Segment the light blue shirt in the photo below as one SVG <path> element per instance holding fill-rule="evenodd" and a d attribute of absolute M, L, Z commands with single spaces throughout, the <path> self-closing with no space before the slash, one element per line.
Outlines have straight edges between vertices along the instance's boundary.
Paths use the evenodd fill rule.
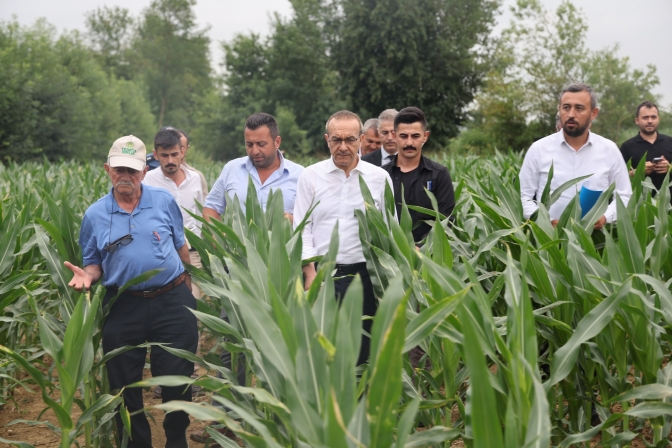
<path fill-rule="evenodd" d="M 256 189 L 257 196 L 263 210 L 265 211 L 270 190 L 282 190 L 284 205 L 284 212 L 293 213 L 298 177 L 303 170 L 302 166 L 285 159 L 278 150 L 278 156 L 280 160 L 280 166 L 262 185 L 256 168 L 247 156 L 230 161 L 224 167 L 219 177 L 206 198 L 204 206 L 216 210 L 220 215 L 224 213 L 226 206 L 226 197 L 232 198 L 237 197 L 244 212 L 249 178 L 251 176 Z"/>
<path fill-rule="evenodd" d="M 121 287 L 128 281 L 147 271 L 155 269 L 164 269 L 149 280 L 132 287 L 128 290 L 146 290 L 158 288 L 167 284 L 183 272 L 184 268 L 177 250 L 185 244 L 182 215 L 176 201 L 168 191 L 142 184 L 142 192 L 139 204 L 131 214 L 120 208 L 111 191 L 88 208 L 83 218 L 79 238 L 79 244 L 82 249 L 84 266 L 97 265 L 102 266 L 103 276 L 102 284 L 106 287 Z M 105 246 L 130 232 L 133 238 L 130 244 L 121 246 L 113 254 L 105 250 Z"/>

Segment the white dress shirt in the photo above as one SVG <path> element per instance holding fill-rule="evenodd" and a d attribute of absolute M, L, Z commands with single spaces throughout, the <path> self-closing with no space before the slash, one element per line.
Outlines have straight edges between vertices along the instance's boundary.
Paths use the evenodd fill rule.
<path fill-rule="evenodd" d="M 180 168 L 185 175 L 185 179 L 179 186 L 171 179 L 165 176 L 160 167 L 148 172 L 142 182 L 151 186 L 165 189 L 174 197 L 181 211 L 185 228 L 187 228 L 199 236 L 201 235 L 201 223 L 188 214 L 185 209 L 197 215 L 201 214 L 196 204 L 196 200 L 203 205 L 204 199 L 204 195 L 200 176 L 195 172 L 180 165 Z"/>
<path fill-rule="evenodd" d="M 311 215 L 302 235 L 303 245 L 302 259 L 326 254 L 334 227 L 338 222 L 339 234 L 339 249 L 336 260 L 337 264 L 352 264 L 365 261 L 360 240 L 358 219 L 354 213 L 355 209 L 364 210 L 364 202 L 359 183 L 360 176 L 364 179 L 371 193 L 377 209 L 384 211 L 384 195 L 386 182 L 392 187 L 392 183 L 388 173 L 379 167 L 359 159 L 358 164 L 350 171 L 350 176 L 346 177 L 345 172 L 334 164 L 331 157 L 304 169 L 298 180 L 296 197 L 294 206 L 293 221 L 296 226 L 302 221 L 313 204 L 317 204 Z"/>
<path fill-rule="evenodd" d="M 538 208 L 537 203 L 541 198 L 552 164 L 554 172 L 551 184 L 551 192 L 570 180 L 587 175 L 592 175 L 563 192 L 560 197 L 550 208 L 549 213 L 552 220 L 559 219 L 564 210 L 584 185 L 591 190 L 605 191 L 612 183 L 616 183 L 615 194 L 619 195 L 624 204 L 627 204 L 632 194 L 630 179 L 622 156 L 615 143 L 589 131 L 587 142 L 576 152 L 566 141 L 562 130 L 533 143 L 525 156 L 519 177 L 524 217 L 529 218 Z M 609 205 L 605 214 L 607 222 L 616 221 L 616 203 L 614 199 Z"/>

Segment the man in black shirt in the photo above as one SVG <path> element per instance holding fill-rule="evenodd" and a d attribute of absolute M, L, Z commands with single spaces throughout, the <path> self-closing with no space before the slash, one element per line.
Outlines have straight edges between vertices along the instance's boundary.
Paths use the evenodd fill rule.
<path fill-rule="evenodd" d="M 633 168 L 637 167 L 642 158 L 646 153 L 645 166 L 645 172 L 651 179 L 654 186 L 659 190 L 661 187 L 672 160 L 672 137 L 657 132 L 660 121 L 657 105 L 647 100 L 638 106 L 635 121 L 640 130 L 638 135 L 624 142 L 620 149 L 626 163 L 631 159 Z M 634 175 L 635 170 L 630 170 L 630 176 Z"/>
<path fill-rule="evenodd" d="M 392 179 L 397 210 L 397 215 L 401 217 L 402 188 L 403 184 L 403 196 L 406 204 L 422 207 L 430 210 L 434 209 L 425 189 L 430 190 L 437 200 L 439 212 L 445 216 L 450 216 L 455 205 L 454 190 L 450 175 L 446 167 L 422 155 L 422 148 L 431 133 L 427 129 L 427 123 L 424 112 L 416 107 L 408 107 L 401 110 L 394 119 L 394 135 L 399 149 L 397 155 L 393 156 L 389 164 L 383 166 Z M 409 209 L 413 224 L 413 239 L 417 243 L 424 239 L 431 229 L 430 225 L 422 221 L 431 220 L 433 216 Z"/>

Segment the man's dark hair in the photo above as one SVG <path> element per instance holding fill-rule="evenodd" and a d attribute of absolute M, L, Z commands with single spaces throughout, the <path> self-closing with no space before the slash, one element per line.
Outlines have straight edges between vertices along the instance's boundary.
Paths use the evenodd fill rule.
<path fill-rule="evenodd" d="M 175 128 L 166 127 L 161 129 L 154 137 L 154 146 L 155 150 L 162 149 L 167 149 L 172 148 L 177 145 L 177 147 L 181 145 L 180 139 L 180 135 Z"/>
<path fill-rule="evenodd" d="M 184 131 L 180 129 L 176 128 L 172 126 L 165 126 L 160 129 L 160 131 L 168 130 L 172 130 L 176 131 L 179 135 L 184 136 L 187 142 L 187 147 L 189 147 L 190 143 L 190 139 L 187 133 Z"/>
<path fill-rule="evenodd" d="M 591 109 L 595 109 L 597 106 L 597 95 L 593 89 L 588 84 L 582 83 L 573 83 L 564 87 L 558 98 L 559 105 L 560 104 L 562 96 L 567 92 L 573 93 L 586 92 L 589 94 L 591 102 Z"/>
<path fill-rule="evenodd" d="M 658 106 L 654 103 L 650 101 L 646 101 L 642 102 L 637 108 L 635 117 L 638 118 L 639 116 L 640 109 L 644 107 L 647 108 L 655 108 L 658 113 L 659 111 Z"/>
<path fill-rule="evenodd" d="M 252 130 L 256 130 L 262 126 L 267 126 L 270 132 L 272 139 L 276 139 L 279 135 L 279 131 L 277 123 L 274 117 L 266 113 L 261 112 L 259 113 L 255 113 L 248 117 L 245 124 L 245 128 Z"/>
<path fill-rule="evenodd" d="M 427 121 L 425 115 L 423 111 L 417 107 L 412 106 L 404 108 L 395 116 L 394 121 L 394 128 L 396 133 L 399 124 L 411 124 L 419 122 L 421 123 L 423 131 L 426 131 L 428 126 Z"/>

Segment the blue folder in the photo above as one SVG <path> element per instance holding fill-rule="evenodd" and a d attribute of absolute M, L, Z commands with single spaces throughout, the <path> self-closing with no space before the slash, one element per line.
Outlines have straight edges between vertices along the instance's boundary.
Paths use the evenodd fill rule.
<path fill-rule="evenodd" d="M 582 219 L 595 204 L 599 198 L 603 191 L 598 191 L 589 189 L 584 185 L 581 190 L 579 194 L 580 204 L 582 212 L 581 213 L 581 217 Z"/>

